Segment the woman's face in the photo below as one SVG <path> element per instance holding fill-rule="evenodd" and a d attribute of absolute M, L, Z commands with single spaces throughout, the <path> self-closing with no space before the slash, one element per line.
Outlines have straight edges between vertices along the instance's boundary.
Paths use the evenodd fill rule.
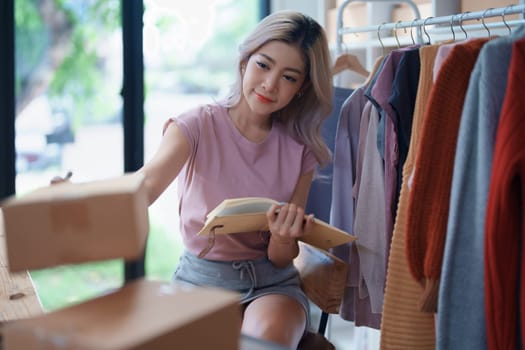
<path fill-rule="evenodd" d="M 253 112 L 262 115 L 269 115 L 274 112 L 283 108 L 292 100 L 302 87 L 306 76 L 304 59 L 299 49 L 295 46 L 279 41 L 270 41 L 252 54 L 243 68 L 243 79 L 242 86 L 243 98 Z"/>

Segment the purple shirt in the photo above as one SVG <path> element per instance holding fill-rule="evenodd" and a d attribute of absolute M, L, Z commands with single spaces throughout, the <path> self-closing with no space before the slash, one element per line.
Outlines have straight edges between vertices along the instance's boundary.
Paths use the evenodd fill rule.
<path fill-rule="evenodd" d="M 240 133 L 230 118 L 226 108 L 216 103 L 195 108 L 171 119 L 180 127 L 190 146 L 190 156 L 178 179 L 180 225 L 182 237 L 187 250 L 198 255 L 208 244 L 207 236 L 197 236 L 196 233 L 203 227 L 207 214 L 225 199 L 240 197 L 267 197 L 282 202 L 290 202 L 298 181 L 301 176 L 313 170 L 318 164 L 312 152 L 304 145 L 293 139 L 282 124 L 274 122 L 266 139 L 259 143 L 251 142 Z M 216 236 L 214 247 L 206 254 L 206 259 L 228 261 L 266 257 L 269 238 L 268 232 L 252 232 Z"/>

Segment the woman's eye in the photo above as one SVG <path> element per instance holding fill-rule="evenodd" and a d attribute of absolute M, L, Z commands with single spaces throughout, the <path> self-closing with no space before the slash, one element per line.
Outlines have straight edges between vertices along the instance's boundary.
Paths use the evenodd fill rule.
<path fill-rule="evenodd" d="M 258 66 L 263 69 L 268 69 L 268 65 L 262 62 L 258 61 L 256 62 L 257 66 Z"/>
<path fill-rule="evenodd" d="M 297 79 L 293 77 L 288 75 L 284 75 L 283 78 L 288 81 L 291 82 L 296 82 L 297 80 Z"/>

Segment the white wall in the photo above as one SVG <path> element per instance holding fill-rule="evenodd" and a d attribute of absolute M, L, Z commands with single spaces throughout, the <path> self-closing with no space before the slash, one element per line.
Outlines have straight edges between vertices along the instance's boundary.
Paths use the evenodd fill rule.
<path fill-rule="evenodd" d="M 315 19 L 321 26 L 325 27 L 326 23 L 326 17 L 325 15 L 327 6 L 331 3 L 331 1 L 309 0 L 272 0 L 270 5 L 272 12 L 286 9 L 291 10 L 296 10 L 308 15 Z"/>

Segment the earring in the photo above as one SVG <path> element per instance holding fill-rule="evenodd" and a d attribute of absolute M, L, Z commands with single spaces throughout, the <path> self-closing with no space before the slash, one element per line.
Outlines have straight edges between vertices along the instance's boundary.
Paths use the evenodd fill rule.
<path fill-rule="evenodd" d="M 303 96 L 303 92 L 301 91 L 299 91 L 296 95 L 297 98 L 301 98 Z"/>

